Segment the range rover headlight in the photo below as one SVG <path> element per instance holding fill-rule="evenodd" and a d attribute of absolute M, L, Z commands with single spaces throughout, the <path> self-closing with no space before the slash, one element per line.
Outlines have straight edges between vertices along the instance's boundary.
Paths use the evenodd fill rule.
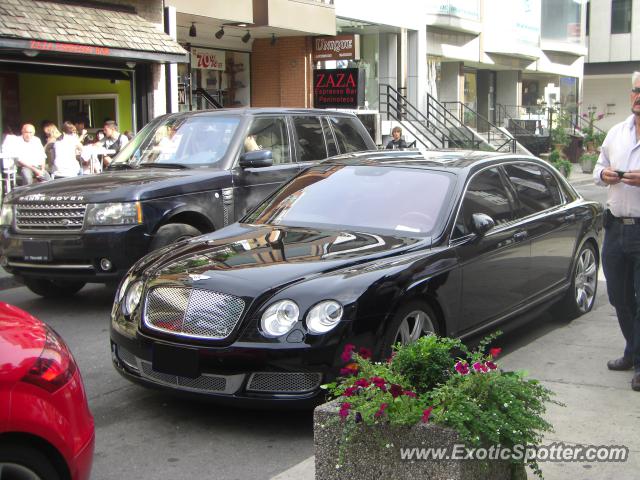
<path fill-rule="evenodd" d="M 343 314 L 343 308 L 341 304 L 333 300 L 327 300 L 316 305 L 311 309 L 307 315 L 306 320 L 307 327 L 310 333 L 315 334 L 323 334 L 333 329 L 341 319 Z"/>
<path fill-rule="evenodd" d="M 120 203 L 88 204 L 85 217 L 85 221 L 86 225 L 96 226 L 109 225 L 122 225 L 141 224 L 143 220 L 142 215 L 142 210 L 140 202 L 129 202 L 125 203 Z"/>
<path fill-rule="evenodd" d="M 0 226 L 8 226 L 12 225 L 13 221 L 14 210 L 13 205 L 4 203 L 0 212 Z"/>
<path fill-rule="evenodd" d="M 261 321 L 262 330 L 265 336 L 272 337 L 278 337 L 288 332 L 298 320 L 299 316 L 299 308 L 297 304 L 289 299 L 279 301 L 269 306 L 262 316 Z"/>
<path fill-rule="evenodd" d="M 128 289 L 125 297 L 125 301 L 123 305 L 123 312 L 126 315 L 131 315 L 135 310 L 140 302 L 142 296 L 143 290 L 143 281 L 136 281 L 130 285 Z"/>

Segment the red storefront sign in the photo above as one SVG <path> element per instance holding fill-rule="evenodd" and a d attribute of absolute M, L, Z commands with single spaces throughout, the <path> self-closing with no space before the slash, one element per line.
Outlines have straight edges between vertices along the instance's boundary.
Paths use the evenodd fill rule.
<path fill-rule="evenodd" d="M 110 49 L 107 47 L 101 47 L 97 46 L 55 42 L 32 40 L 30 42 L 30 48 L 35 50 L 54 51 L 59 52 L 74 53 L 92 55 L 99 55 L 106 56 L 110 55 Z"/>
<path fill-rule="evenodd" d="M 350 68 L 346 69 L 326 69 L 314 71 L 314 106 L 317 108 L 356 108 L 362 103 L 364 95 L 364 79 L 357 68 Z"/>

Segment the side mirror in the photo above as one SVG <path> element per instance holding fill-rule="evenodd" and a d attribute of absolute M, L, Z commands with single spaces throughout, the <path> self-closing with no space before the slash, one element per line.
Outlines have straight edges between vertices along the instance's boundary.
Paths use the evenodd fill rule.
<path fill-rule="evenodd" d="M 479 236 L 483 236 L 490 230 L 495 226 L 495 222 L 490 216 L 483 213 L 476 213 L 472 215 L 472 228 L 473 232 Z"/>
<path fill-rule="evenodd" d="M 239 164 L 241 168 L 252 168 L 267 167 L 272 166 L 273 163 L 272 158 L 272 150 L 256 150 L 254 151 L 246 152 L 240 156 Z"/>

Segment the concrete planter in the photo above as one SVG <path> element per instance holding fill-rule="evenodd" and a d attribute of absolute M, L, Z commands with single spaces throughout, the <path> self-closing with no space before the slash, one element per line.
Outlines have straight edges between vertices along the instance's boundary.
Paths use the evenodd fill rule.
<path fill-rule="evenodd" d="M 492 460 L 484 463 L 477 460 L 413 460 L 401 459 L 400 448 L 448 448 L 448 452 L 452 452 L 455 446 L 463 443 L 457 433 L 452 429 L 432 424 L 418 424 L 411 427 L 392 427 L 387 425 L 373 427 L 359 426 L 352 436 L 344 451 L 343 462 L 340 468 L 336 468 L 339 458 L 340 444 L 343 433 L 343 425 L 339 420 L 339 403 L 335 401 L 316 407 L 314 414 L 314 435 L 316 480 L 348 479 L 352 480 L 391 479 L 447 479 L 451 480 L 508 479 L 526 479 L 526 472 L 524 466 L 513 466 L 510 462 Z"/>

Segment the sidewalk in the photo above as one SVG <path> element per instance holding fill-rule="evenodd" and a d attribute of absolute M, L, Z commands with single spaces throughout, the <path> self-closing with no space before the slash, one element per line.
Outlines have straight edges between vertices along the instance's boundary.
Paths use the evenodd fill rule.
<path fill-rule="evenodd" d="M 625 462 L 594 463 L 552 462 L 540 463 L 546 480 L 587 479 L 636 479 L 640 470 L 640 436 L 636 430 L 640 416 L 640 393 L 631 390 L 630 383 L 632 372 L 612 372 L 607 370 L 606 361 L 620 355 L 623 347 L 623 341 L 613 309 L 607 302 L 604 294 L 605 284 L 600 282 L 598 300 L 595 310 L 566 325 L 550 322 L 544 325 L 532 325 L 527 327 L 540 334 L 535 340 L 500 358 L 500 366 L 506 370 L 527 370 L 532 378 L 538 379 L 556 393 L 556 399 L 567 406 L 550 405 L 546 417 L 554 427 L 556 431 L 545 436 L 544 444 L 559 442 L 567 444 L 609 446 L 625 446 L 629 448 L 629 459 Z M 314 457 L 310 458 L 276 476 L 270 480 L 313 480 L 315 476 Z M 529 471 L 529 479 L 537 478 Z"/>
<path fill-rule="evenodd" d="M 23 285 L 16 280 L 14 276 L 7 273 L 4 269 L 0 268 L 0 291 L 16 287 Z"/>

